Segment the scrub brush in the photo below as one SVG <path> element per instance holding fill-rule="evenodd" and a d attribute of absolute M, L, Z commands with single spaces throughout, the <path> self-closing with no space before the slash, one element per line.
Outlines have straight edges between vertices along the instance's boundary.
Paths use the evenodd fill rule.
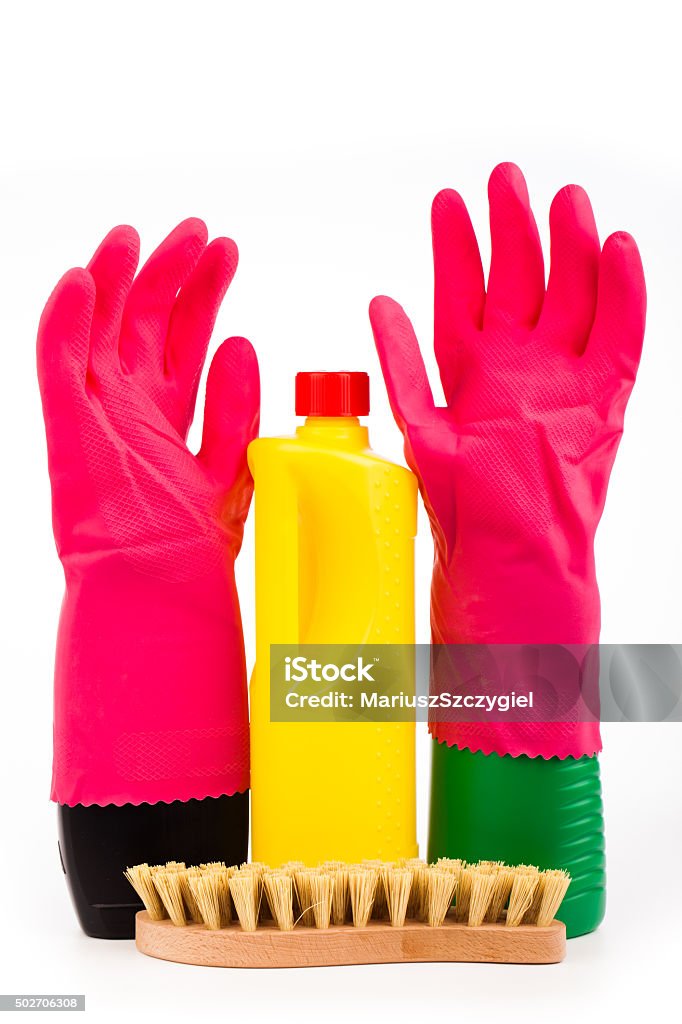
<path fill-rule="evenodd" d="M 555 918 L 571 880 L 566 871 L 482 861 L 473 864 L 445 858 L 432 865 L 414 860 L 352 864 L 328 862 L 316 868 L 291 863 L 275 869 L 255 863 L 229 867 L 221 863 L 189 867 L 174 862 L 161 866 L 138 865 L 127 870 L 126 876 L 147 909 L 138 915 L 137 942 L 142 951 L 165 959 L 230 966 L 286 966 L 426 960 L 461 960 L 497 962 L 556 962 L 564 957 L 565 927 Z"/>

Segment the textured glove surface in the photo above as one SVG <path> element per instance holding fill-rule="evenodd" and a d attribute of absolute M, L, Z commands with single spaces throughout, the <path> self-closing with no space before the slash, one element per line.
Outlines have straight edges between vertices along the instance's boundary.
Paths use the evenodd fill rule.
<path fill-rule="evenodd" d="M 248 717 L 243 642 L 233 569 L 252 492 L 245 447 L 257 432 L 259 404 L 258 368 L 254 351 L 245 339 L 231 339 L 219 347 L 209 371 L 201 451 L 195 456 L 186 446 L 202 368 L 219 306 L 237 267 L 237 249 L 228 238 L 208 243 L 205 225 L 197 219 L 180 223 L 136 275 L 140 242 L 134 228 L 118 226 L 105 238 L 86 269 L 72 269 L 59 282 L 43 311 L 38 334 L 38 371 L 47 436 L 55 538 L 67 581 L 57 642 L 52 797 L 60 803 L 142 803 L 230 794 L 248 787 Z"/>
<path fill-rule="evenodd" d="M 372 326 L 394 416 L 404 436 L 407 461 L 418 477 L 436 545 L 431 610 L 433 643 L 592 644 L 599 638 L 600 608 L 594 561 L 594 540 L 642 348 L 646 300 L 641 260 L 633 238 L 619 231 L 600 246 L 589 198 L 579 186 L 560 190 L 550 209 L 551 269 L 546 288 L 541 247 L 523 176 L 516 166 L 504 163 L 494 170 L 489 185 L 492 256 L 487 291 L 475 233 L 461 196 L 449 189 L 438 194 L 431 209 L 435 278 L 435 350 L 447 406 L 435 405 L 415 334 L 403 309 L 389 297 L 376 297 L 369 308 Z M 601 746 L 596 723 L 431 723 L 435 738 L 475 751 L 564 757 L 595 753 Z"/>

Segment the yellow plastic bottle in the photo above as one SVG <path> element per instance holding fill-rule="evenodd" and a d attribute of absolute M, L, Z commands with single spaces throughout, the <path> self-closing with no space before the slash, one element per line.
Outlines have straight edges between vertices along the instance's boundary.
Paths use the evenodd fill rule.
<path fill-rule="evenodd" d="M 326 860 L 392 859 L 417 856 L 415 790 L 415 723 L 270 721 L 270 644 L 414 643 L 414 536 L 416 532 L 416 480 L 409 471 L 376 456 L 369 448 L 367 428 L 356 418 L 369 412 L 368 375 L 357 373 L 297 374 L 296 413 L 308 417 L 293 437 L 257 439 L 249 447 L 248 457 L 255 484 L 256 586 L 256 663 L 250 687 L 251 743 L 252 859 L 274 865 L 297 859 L 312 866 Z"/>

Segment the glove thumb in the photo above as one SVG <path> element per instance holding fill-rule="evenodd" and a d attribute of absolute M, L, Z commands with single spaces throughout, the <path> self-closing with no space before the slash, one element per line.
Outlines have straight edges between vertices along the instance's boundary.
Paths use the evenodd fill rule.
<path fill-rule="evenodd" d="M 250 478 L 246 455 L 248 445 L 258 434 L 260 406 L 260 386 L 258 364 L 256 354 L 250 342 L 243 338 L 234 337 L 227 340 L 219 347 L 211 363 L 207 381 L 202 443 L 198 458 L 205 467 L 224 487 L 226 492 L 244 492 L 247 508 L 250 497 Z M 230 496 L 240 502 L 240 494 L 236 493 Z"/>
<path fill-rule="evenodd" d="M 402 307 L 387 296 L 378 296 L 372 300 L 369 310 L 371 324 L 391 407 L 398 426 L 405 436 L 408 426 L 429 423 L 433 420 L 435 405 L 418 342 L 411 323 Z"/>

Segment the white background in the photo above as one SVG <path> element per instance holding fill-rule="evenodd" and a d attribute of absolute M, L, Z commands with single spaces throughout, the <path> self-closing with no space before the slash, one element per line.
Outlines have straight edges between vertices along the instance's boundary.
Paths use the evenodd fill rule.
<path fill-rule="evenodd" d="M 241 264 L 220 316 L 214 344 L 229 334 L 246 334 L 259 352 L 263 384 L 262 433 L 285 433 L 293 427 L 292 379 L 298 369 L 368 369 L 373 387 L 372 441 L 378 451 L 401 460 L 401 443 L 385 399 L 365 309 L 372 294 L 388 291 L 407 305 L 430 357 L 431 283 L 429 205 L 435 190 L 450 184 L 464 194 L 487 255 L 486 177 L 499 160 L 514 159 L 525 171 L 545 243 L 548 205 L 559 186 L 576 181 L 589 189 L 602 235 L 628 228 L 639 241 L 648 281 L 649 313 L 645 351 L 597 543 L 606 642 L 680 641 L 680 378 L 682 374 L 680 216 L 679 31 L 669 2 L 426 2 L 142 2 L 25 2 L 2 5 L 0 16 L 1 184 L 0 414 L 2 418 L 2 695 L 0 992 L 85 992 L 91 1019 L 316 1019 L 488 1018 L 577 1020 L 661 1014 L 674 998 L 680 954 L 681 746 L 678 726 L 612 726 L 604 729 L 603 770 L 608 828 L 609 910 L 599 933 L 571 942 L 565 963 L 553 968 L 441 965 L 256 973 L 187 968 L 143 958 L 130 943 L 98 943 L 79 934 L 58 865 L 54 809 L 49 803 L 52 656 L 62 579 L 51 536 L 45 449 L 34 363 L 34 337 L 40 310 L 58 276 L 70 265 L 84 265 L 104 233 L 118 221 L 137 226 L 146 255 L 178 220 L 194 214 L 239 243 Z M 429 534 L 422 516 L 418 549 L 419 640 L 428 641 Z M 252 536 L 249 528 L 239 568 L 248 647 L 252 651 Z M 420 840 L 424 849 L 429 744 L 422 742 L 420 757 Z"/>

